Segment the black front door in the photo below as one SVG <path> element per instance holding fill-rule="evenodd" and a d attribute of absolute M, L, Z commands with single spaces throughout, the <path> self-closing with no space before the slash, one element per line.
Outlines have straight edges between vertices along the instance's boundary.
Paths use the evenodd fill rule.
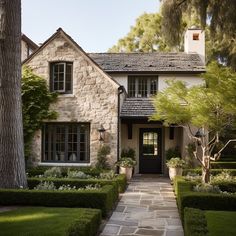
<path fill-rule="evenodd" d="M 141 129 L 140 130 L 139 153 L 139 172 L 142 173 L 162 173 L 161 146 L 161 129 L 157 128 L 145 128 Z"/>

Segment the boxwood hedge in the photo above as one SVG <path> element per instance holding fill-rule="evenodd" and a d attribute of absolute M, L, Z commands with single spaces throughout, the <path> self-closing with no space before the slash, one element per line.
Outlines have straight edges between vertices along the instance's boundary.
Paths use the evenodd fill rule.
<path fill-rule="evenodd" d="M 227 170 L 228 173 L 233 176 L 236 176 L 236 169 L 211 169 L 211 173 L 213 176 L 222 173 L 222 172 Z M 202 170 L 198 168 L 196 169 L 184 169 L 183 171 L 183 175 L 185 176 L 189 173 L 197 174 L 200 175 L 202 174 Z"/>
<path fill-rule="evenodd" d="M 97 190 L 65 191 L 34 190 L 0 189 L 0 205 L 20 205 L 39 206 L 62 207 L 69 207 L 92 208 L 101 209 L 103 216 L 106 216 L 113 207 L 115 202 L 114 199 L 117 199 L 117 192 L 115 190 L 113 185 L 104 185 L 101 189 Z"/>

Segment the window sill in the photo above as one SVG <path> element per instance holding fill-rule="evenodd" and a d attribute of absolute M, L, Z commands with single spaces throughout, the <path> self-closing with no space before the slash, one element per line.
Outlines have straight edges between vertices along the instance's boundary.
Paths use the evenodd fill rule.
<path fill-rule="evenodd" d="M 71 167 L 69 166 L 73 167 L 77 167 L 75 166 L 81 167 L 86 166 L 84 167 L 89 166 L 91 166 L 91 163 L 55 163 L 57 162 L 53 163 L 55 162 L 47 163 L 42 162 L 38 164 L 40 165 L 38 166 L 56 166 L 61 167 L 59 166 L 64 167 Z"/>
<path fill-rule="evenodd" d="M 72 94 L 58 94 L 58 97 L 69 98 L 74 98 L 76 96 Z"/>

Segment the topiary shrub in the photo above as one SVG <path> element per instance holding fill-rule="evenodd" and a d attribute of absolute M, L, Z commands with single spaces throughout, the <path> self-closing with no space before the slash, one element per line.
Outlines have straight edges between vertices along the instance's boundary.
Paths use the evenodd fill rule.
<path fill-rule="evenodd" d="M 60 167 L 53 167 L 49 169 L 48 169 L 44 172 L 43 176 L 47 178 L 61 178 L 62 176 L 62 171 Z"/>
<path fill-rule="evenodd" d="M 100 147 L 97 154 L 97 159 L 96 168 L 101 169 L 109 169 L 110 167 L 108 162 L 107 155 L 111 154 L 110 153 L 110 149 L 111 150 L 109 146 L 105 145 L 104 145 Z"/>

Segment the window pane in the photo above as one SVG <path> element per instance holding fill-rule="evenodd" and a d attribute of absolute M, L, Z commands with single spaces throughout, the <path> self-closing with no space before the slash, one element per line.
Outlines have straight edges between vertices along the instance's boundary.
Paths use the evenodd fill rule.
<path fill-rule="evenodd" d="M 150 156 L 154 156 L 158 155 L 158 141 L 157 143 L 158 138 L 158 134 L 154 132 L 144 132 L 143 135 L 143 155 Z"/>
<path fill-rule="evenodd" d="M 155 95 L 157 92 L 157 82 L 158 84 L 157 78 L 151 78 L 150 81 L 150 85 L 151 89 L 150 87 L 150 93 L 151 95 Z"/>
<path fill-rule="evenodd" d="M 43 154 L 42 161 L 57 162 L 82 162 L 89 161 L 89 153 L 88 149 L 89 143 L 89 125 L 81 124 L 46 124 L 44 127 L 44 134 L 43 138 L 44 146 L 44 150 Z"/>
<path fill-rule="evenodd" d="M 131 97 L 135 97 L 135 77 L 130 77 L 132 78 L 128 78 L 128 96 Z"/>
<path fill-rule="evenodd" d="M 143 78 L 139 78 L 138 81 L 138 97 L 147 97 L 147 79 Z"/>

